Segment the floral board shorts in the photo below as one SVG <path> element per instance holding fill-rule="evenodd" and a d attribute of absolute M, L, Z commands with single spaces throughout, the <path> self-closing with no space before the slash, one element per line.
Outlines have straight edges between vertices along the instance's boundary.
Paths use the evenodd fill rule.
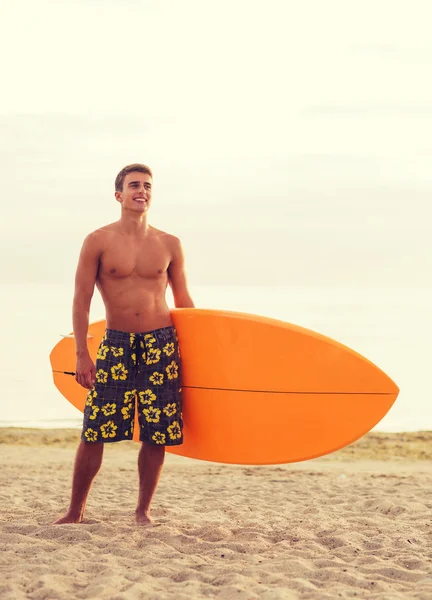
<path fill-rule="evenodd" d="M 182 404 L 181 399 L 181 373 L 180 354 L 176 332 L 173 325 L 144 333 L 131 333 L 107 329 L 99 347 L 96 360 L 96 384 L 88 393 L 84 411 L 83 427 L 81 438 L 87 442 L 113 442 L 132 439 L 136 408 L 138 412 L 138 421 L 140 429 L 140 441 L 155 444 L 169 446 L 183 444 Z"/>

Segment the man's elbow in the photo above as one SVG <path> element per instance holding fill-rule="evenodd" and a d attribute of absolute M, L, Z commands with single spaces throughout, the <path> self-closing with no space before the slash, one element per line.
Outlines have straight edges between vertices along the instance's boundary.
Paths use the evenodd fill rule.
<path fill-rule="evenodd" d="M 185 294 L 180 296 L 175 297 L 175 304 L 176 308 L 195 308 L 194 302 L 189 294 Z"/>
<path fill-rule="evenodd" d="M 93 294 L 93 289 L 85 289 L 81 288 L 75 290 L 73 301 L 73 306 L 74 310 L 85 310 L 83 311 L 89 310 Z"/>

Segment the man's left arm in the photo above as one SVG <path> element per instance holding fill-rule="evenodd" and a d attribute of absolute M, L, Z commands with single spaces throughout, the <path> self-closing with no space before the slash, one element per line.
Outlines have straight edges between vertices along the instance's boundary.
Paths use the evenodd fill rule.
<path fill-rule="evenodd" d="M 185 261 L 183 249 L 180 240 L 173 236 L 171 240 L 172 252 L 172 258 L 168 270 L 169 283 L 172 291 L 176 308 L 195 308 L 194 303 L 191 297 L 188 289 L 187 280 L 185 269 Z"/>

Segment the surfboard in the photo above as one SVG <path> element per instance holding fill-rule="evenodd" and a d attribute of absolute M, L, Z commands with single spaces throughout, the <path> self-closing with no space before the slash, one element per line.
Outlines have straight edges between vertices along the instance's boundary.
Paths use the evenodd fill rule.
<path fill-rule="evenodd" d="M 257 465 L 299 462 L 328 454 L 352 443 L 369 431 L 387 414 L 400 392 L 393 380 L 376 365 L 352 349 L 324 335 L 287 322 L 245 313 L 194 308 L 171 310 L 172 318 L 178 334 L 182 360 L 184 444 L 167 448 L 167 452 L 192 458 L 223 463 Z M 50 354 L 54 383 L 66 399 L 83 412 L 87 392 L 75 380 L 75 345 L 72 333 L 56 343 Z M 105 320 L 90 323 L 88 346 L 94 360 L 106 326 Z M 135 440 L 139 430 L 135 427 Z"/>

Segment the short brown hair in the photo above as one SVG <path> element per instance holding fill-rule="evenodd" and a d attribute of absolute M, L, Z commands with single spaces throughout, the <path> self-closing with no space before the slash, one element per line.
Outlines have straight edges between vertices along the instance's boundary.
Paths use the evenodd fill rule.
<path fill-rule="evenodd" d="M 153 179 L 153 175 L 151 169 L 147 166 L 143 164 L 135 163 L 137 164 L 132 164 L 124 167 L 118 174 L 115 180 L 115 191 L 122 192 L 123 188 L 124 180 L 127 174 L 135 171 L 150 175 Z"/>

